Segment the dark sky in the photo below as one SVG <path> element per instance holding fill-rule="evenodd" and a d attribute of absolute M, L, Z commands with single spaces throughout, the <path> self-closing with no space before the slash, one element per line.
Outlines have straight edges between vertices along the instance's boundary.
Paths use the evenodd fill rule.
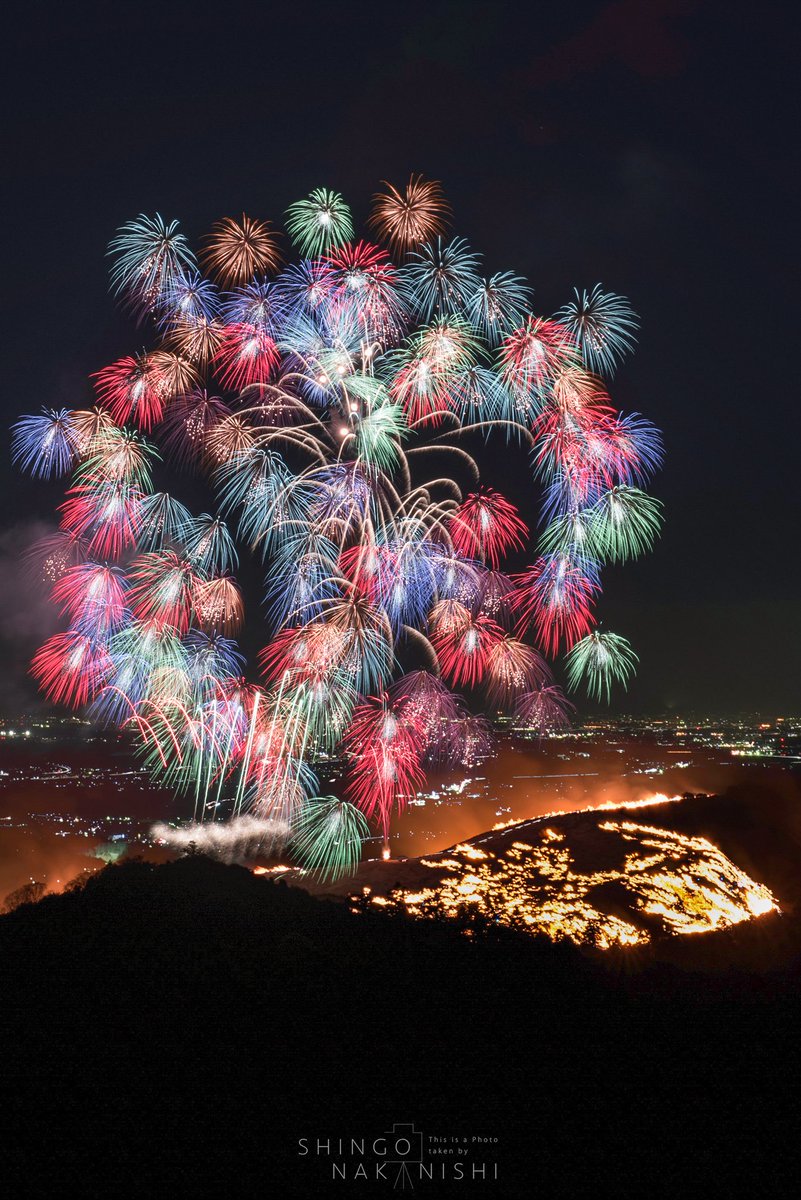
<path fill-rule="evenodd" d="M 433 0 L 423 4 L 165 3 L 19 5 L 4 62 L 5 180 L 2 415 L 4 423 L 41 406 L 83 406 L 91 396 L 86 376 L 144 341 L 107 294 L 106 246 L 117 225 L 143 211 L 178 218 L 195 242 L 218 216 L 242 212 L 279 222 L 287 204 L 319 185 L 341 190 L 363 225 L 372 192 L 383 178 L 402 184 L 413 170 L 441 180 L 455 210 L 454 230 L 483 252 L 488 270 L 516 269 L 533 283 L 535 311 L 549 315 L 578 287 L 597 283 L 628 296 L 643 320 L 640 347 L 613 381 L 612 396 L 621 409 L 641 411 L 663 428 L 669 459 L 652 488 L 666 502 L 667 529 L 653 556 L 606 574 L 601 611 L 607 626 L 630 637 L 641 657 L 638 680 L 613 702 L 617 710 L 800 710 L 801 640 L 799 633 L 797 318 L 790 272 L 797 241 L 797 179 L 792 5 L 654 0 L 569 5 Z M 50 518 L 61 491 L 34 485 L 11 470 L 7 449 L 3 461 L 0 577 L 7 705 L 25 696 L 23 655 L 46 618 L 12 561 L 35 521 Z M 490 462 L 491 481 L 502 485 L 505 463 Z"/>

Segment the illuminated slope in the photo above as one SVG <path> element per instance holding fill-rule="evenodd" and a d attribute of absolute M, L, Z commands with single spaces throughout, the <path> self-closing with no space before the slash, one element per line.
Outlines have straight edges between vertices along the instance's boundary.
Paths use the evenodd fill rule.
<path fill-rule="evenodd" d="M 770 890 L 751 879 L 709 840 L 633 821 L 626 812 L 596 812 L 547 817 L 515 824 L 423 858 L 363 864 L 355 879 L 335 890 L 363 895 L 364 903 L 380 907 L 396 905 L 419 917 L 455 916 L 465 909 L 531 932 L 603 948 L 649 942 L 654 936 L 708 932 L 779 910 Z"/>

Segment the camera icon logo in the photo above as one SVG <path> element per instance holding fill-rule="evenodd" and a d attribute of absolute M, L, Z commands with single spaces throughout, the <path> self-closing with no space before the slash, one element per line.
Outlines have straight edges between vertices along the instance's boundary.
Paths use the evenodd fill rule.
<path fill-rule="evenodd" d="M 423 1136 L 421 1132 L 416 1130 L 413 1124 L 395 1123 L 390 1131 L 386 1131 L 387 1147 L 387 1163 L 402 1165 L 410 1163 L 421 1163 L 423 1156 Z"/>

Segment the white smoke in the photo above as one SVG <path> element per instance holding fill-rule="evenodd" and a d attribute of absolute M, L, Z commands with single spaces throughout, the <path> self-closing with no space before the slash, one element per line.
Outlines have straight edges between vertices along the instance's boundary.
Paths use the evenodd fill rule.
<path fill-rule="evenodd" d="M 194 847 L 197 851 L 226 863 L 242 863 L 263 854 L 270 854 L 285 844 L 291 833 L 289 824 L 281 820 L 242 815 L 227 822 L 191 823 L 176 827 L 160 822 L 151 827 L 150 836 L 157 843 L 181 851 Z"/>

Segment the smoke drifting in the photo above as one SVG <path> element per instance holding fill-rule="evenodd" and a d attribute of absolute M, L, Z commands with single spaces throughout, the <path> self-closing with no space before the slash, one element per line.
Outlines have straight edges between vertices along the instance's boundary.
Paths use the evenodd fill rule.
<path fill-rule="evenodd" d="M 54 525 L 33 520 L 19 523 L 0 534 L 0 577 L 7 602 L 0 606 L 0 647 L 5 668 L 0 679 L 0 706 L 5 713 L 42 708 L 35 684 L 28 679 L 27 671 L 30 658 L 37 647 L 59 627 L 58 612 L 49 600 L 49 589 L 40 572 L 32 568 L 31 552 L 36 543 L 55 532 Z"/>
<path fill-rule="evenodd" d="M 290 834 L 290 827 L 286 822 L 244 815 L 225 823 L 212 823 L 206 824 L 192 823 L 176 827 L 160 822 L 151 827 L 150 834 L 156 843 L 178 851 L 185 851 L 192 848 L 225 863 L 243 863 L 262 855 L 272 854 L 286 844 Z"/>
<path fill-rule="evenodd" d="M 580 738 L 544 746 L 500 738 L 493 757 L 467 770 L 432 773 L 427 806 L 407 808 L 393 841 L 393 851 L 401 855 L 418 855 L 478 836 L 500 822 L 601 807 L 616 807 L 639 802 L 660 792 L 672 796 L 688 792 L 719 793 L 748 776 L 744 764 L 722 765 L 715 755 L 699 748 L 692 749 L 693 767 L 677 767 L 669 749 L 650 743 L 627 743 L 627 755 L 620 755 L 618 745 L 592 745 L 588 751 Z M 632 773 L 632 767 L 647 761 L 660 766 L 658 774 Z"/>
<path fill-rule="evenodd" d="M 23 828 L 3 828 L 0 844 L 0 909 L 5 896 L 28 883 L 39 882 L 46 892 L 61 892 L 67 883 L 77 877 L 99 870 L 102 865 L 96 858 L 90 857 L 93 848 L 85 838 L 55 836 L 51 829 L 30 824 Z"/>

